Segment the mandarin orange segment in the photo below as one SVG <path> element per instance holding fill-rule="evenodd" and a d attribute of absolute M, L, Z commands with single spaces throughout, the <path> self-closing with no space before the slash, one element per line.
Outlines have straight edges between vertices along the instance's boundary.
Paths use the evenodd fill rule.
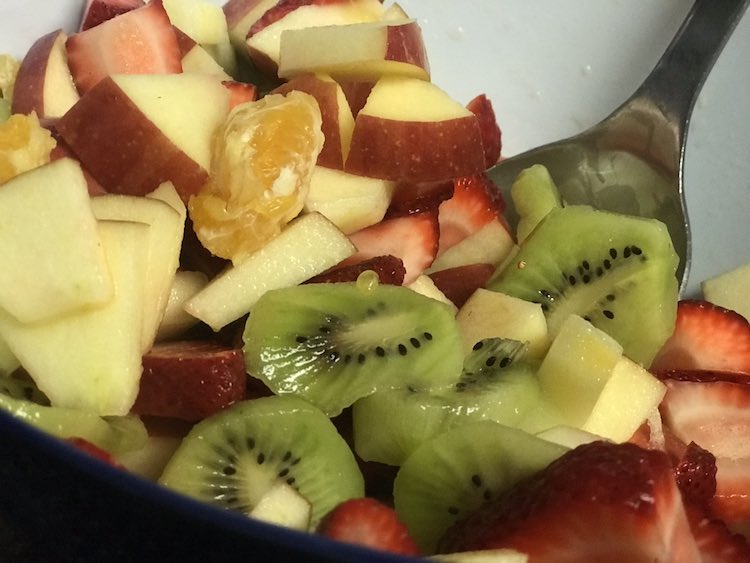
<path fill-rule="evenodd" d="M 202 244 L 215 255 L 238 263 L 279 233 L 285 225 L 300 213 L 304 203 L 313 169 L 323 144 L 320 109 L 314 97 L 300 92 L 292 92 L 287 95 L 269 95 L 257 101 L 241 104 L 234 108 L 216 134 L 212 145 L 211 177 L 200 193 L 190 199 L 188 207 L 195 231 Z"/>
<path fill-rule="evenodd" d="M 56 143 L 49 131 L 41 126 L 35 113 L 28 115 L 14 114 L 6 121 L 0 124 L 0 184 L 1 184 L 20 174 L 49 162 L 50 154 Z"/>

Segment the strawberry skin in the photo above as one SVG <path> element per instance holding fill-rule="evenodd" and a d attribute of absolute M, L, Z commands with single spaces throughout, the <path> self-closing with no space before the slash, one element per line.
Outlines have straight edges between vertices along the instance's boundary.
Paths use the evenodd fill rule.
<path fill-rule="evenodd" d="M 176 73 L 182 72 L 180 48 L 173 28 L 161 0 L 153 0 L 146 6 L 123 13 L 96 26 L 69 37 L 66 44 L 68 63 L 77 88 L 82 96 L 105 77 L 114 74 L 143 74 Z"/>
<path fill-rule="evenodd" d="M 358 250 L 342 264 L 355 264 L 377 256 L 393 255 L 401 260 L 405 269 L 404 284 L 410 284 L 431 265 L 437 254 L 439 231 L 437 213 L 433 211 L 386 219 L 376 224 L 351 234 L 349 238 Z"/>
<path fill-rule="evenodd" d="M 486 174 L 477 175 L 458 178 L 454 182 L 454 190 L 451 198 L 441 203 L 439 207 L 439 218 L 440 234 L 438 255 L 446 250 L 472 234 L 478 231 L 491 221 L 501 219 L 505 205 L 500 192 Z"/>
<path fill-rule="evenodd" d="M 674 333 L 666 342 L 652 363 L 651 369 L 656 371 L 685 369 L 727 371 L 750 374 L 750 323 L 736 312 L 699 300 L 684 300 L 679 302 Z"/>
<path fill-rule="evenodd" d="M 530 562 L 617 561 L 700 561 L 668 456 L 664 452 L 644 449 L 629 443 L 592 442 L 570 451 L 536 475 L 519 483 L 509 491 L 448 531 L 441 544 L 441 551 L 448 552 L 509 548 L 528 554 Z"/>
<path fill-rule="evenodd" d="M 336 507 L 326 518 L 321 525 L 319 532 L 327 537 L 338 541 L 360 545 L 374 549 L 402 555 L 420 555 L 419 551 L 414 541 L 409 534 L 405 526 L 398 518 L 393 509 L 371 498 L 359 498 L 346 501 Z"/>
<path fill-rule="evenodd" d="M 723 521 L 712 516 L 708 512 L 687 502 L 685 507 L 691 529 L 703 563 L 738 563 L 750 561 L 750 545 L 745 537 L 737 533 L 733 533 Z"/>
<path fill-rule="evenodd" d="M 500 160 L 502 146 L 501 137 L 501 130 L 497 123 L 496 116 L 491 102 L 484 93 L 473 98 L 466 106 L 468 110 L 475 114 L 478 120 L 480 128 L 480 133 L 485 155 L 485 164 L 488 169 Z"/>

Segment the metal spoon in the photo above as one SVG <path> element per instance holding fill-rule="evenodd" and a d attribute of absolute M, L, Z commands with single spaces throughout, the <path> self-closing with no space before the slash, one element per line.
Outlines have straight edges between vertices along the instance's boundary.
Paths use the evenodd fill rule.
<path fill-rule="evenodd" d="M 687 281 L 691 256 L 690 232 L 684 197 L 684 156 L 689 119 L 699 92 L 715 61 L 745 11 L 750 0 L 696 0 L 676 35 L 651 73 L 631 97 L 603 121 L 578 135 L 533 149 L 502 161 L 487 172 L 508 197 L 513 180 L 522 170 L 534 164 L 545 164 L 560 190 L 564 201 L 569 204 L 587 204 L 601 209 L 658 219 L 666 224 L 680 260 L 677 275 L 682 292 Z M 511 208 L 509 220 L 514 227 L 517 220 Z"/>

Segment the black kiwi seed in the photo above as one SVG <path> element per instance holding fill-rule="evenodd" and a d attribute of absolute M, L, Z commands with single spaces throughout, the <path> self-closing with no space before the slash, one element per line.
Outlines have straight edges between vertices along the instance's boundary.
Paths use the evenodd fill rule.
<path fill-rule="evenodd" d="M 618 254 L 616 249 L 612 248 L 610 248 L 609 253 L 612 259 L 616 259 Z"/>
<path fill-rule="evenodd" d="M 483 346 L 484 345 L 483 341 L 477 341 L 472 348 L 475 352 L 476 351 L 480 350 Z"/>
<path fill-rule="evenodd" d="M 400 355 L 404 356 L 407 355 L 408 351 L 406 346 L 404 344 L 400 343 L 398 345 L 398 350 Z"/>
<path fill-rule="evenodd" d="M 603 315 L 610 320 L 615 318 L 615 316 L 613 312 L 609 310 L 603 310 Z"/>

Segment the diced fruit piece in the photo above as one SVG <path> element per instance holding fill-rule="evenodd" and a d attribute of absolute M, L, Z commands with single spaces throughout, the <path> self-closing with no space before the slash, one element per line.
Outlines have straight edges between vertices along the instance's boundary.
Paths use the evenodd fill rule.
<path fill-rule="evenodd" d="M 284 31 L 281 36 L 278 75 L 284 79 L 307 73 L 327 73 L 338 79 L 368 81 L 376 81 L 385 75 L 400 76 L 429 80 L 429 66 L 420 28 L 415 20 L 387 20 L 382 21 L 308 28 Z"/>
<path fill-rule="evenodd" d="M 275 484 L 285 482 L 307 499 L 312 506 L 311 526 L 315 527 L 323 516 L 344 500 L 364 496 L 364 482 L 353 455 L 328 418 L 311 405 L 296 397 L 269 397 L 239 403 L 196 425 L 185 438 L 160 478 L 160 483 L 185 494 L 216 505 L 248 514 Z M 234 494 L 225 494 L 228 489 L 234 490 Z"/>
<path fill-rule="evenodd" d="M 245 398 L 246 388 L 246 375 L 241 351 L 206 341 L 180 341 L 155 345 L 143 358 L 143 369 L 138 396 L 132 409 L 134 413 L 195 421 L 206 418 Z"/>
<path fill-rule="evenodd" d="M 484 93 L 472 99 L 467 105 L 467 109 L 476 115 L 479 122 L 481 136 L 485 157 L 485 166 L 489 168 L 497 163 L 500 159 L 502 146 L 501 137 L 501 131 L 497 123 L 496 116 L 491 102 Z"/>
<path fill-rule="evenodd" d="M 676 313 L 677 283 L 675 275 L 678 260 L 665 225 L 659 221 L 595 210 L 585 206 L 570 206 L 552 210 L 521 246 L 519 253 L 488 283 L 488 288 L 533 302 L 540 302 L 547 318 L 550 334 L 554 336 L 566 318 L 573 313 L 588 319 L 598 328 L 608 333 L 622 345 L 626 355 L 638 363 L 648 365 L 671 333 Z"/>
<path fill-rule="evenodd" d="M 7 120 L 0 122 L 0 184 L 4 183 L 18 175 L 50 162 L 52 151 L 55 147 L 55 141 L 48 130 L 41 126 L 36 115 L 33 113 L 27 116 L 19 114 L 11 115 Z"/>
<path fill-rule="evenodd" d="M 353 254 L 355 249 L 347 237 L 319 213 L 310 213 L 299 218 L 286 227 L 280 234 L 239 264 L 226 270 L 211 281 L 206 287 L 187 302 L 184 309 L 216 330 L 241 317 L 252 309 L 259 297 L 271 289 L 294 286 L 330 268 Z"/>
<path fill-rule="evenodd" d="M 447 529 L 492 499 L 502 498 L 503 493 L 520 480 L 539 471 L 565 452 L 566 448 L 490 421 L 481 421 L 456 428 L 442 434 L 418 448 L 401 467 L 394 484 L 394 499 L 397 512 L 422 550 L 428 553 L 434 552 L 439 539 Z"/>
<path fill-rule="evenodd" d="M 292 92 L 288 96 L 271 95 L 235 108 L 217 132 L 214 139 L 209 182 L 189 201 L 189 211 L 196 234 L 204 246 L 215 255 L 232 260 L 236 265 L 277 235 L 302 209 L 315 162 L 323 144 L 320 110 L 314 98 L 306 93 Z"/>
<path fill-rule="evenodd" d="M 581 427 L 586 421 L 602 391 L 612 375 L 614 367 L 622 357 L 622 348 L 618 342 L 601 330 L 596 328 L 589 322 L 575 315 L 571 315 L 561 326 L 539 368 L 538 377 L 545 398 L 558 408 L 565 416 L 567 424 Z"/>
<path fill-rule="evenodd" d="M 665 386 L 644 368 L 623 356 L 615 365 L 609 378 L 602 388 L 582 428 L 587 431 L 616 442 L 624 442 L 629 440 L 637 430 L 646 420 L 652 410 L 658 407 L 665 393 Z"/>
<path fill-rule="evenodd" d="M 481 174 L 454 179 L 454 190 L 451 198 L 441 203 L 439 209 L 440 237 L 439 255 L 469 236 L 476 233 L 493 220 L 498 220 L 502 215 L 504 204 L 499 191 L 486 174 Z"/>
<path fill-rule="evenodd" d="M 89 91 L 101 80 L 107 76 L 115 74 L 141 74 L 178 73 L 182 72 L 180 52 L 172 26 L 161 0 L 152 0 L 148 4 L 140 8 L 123 13 L 94 27 L 78 33 L 68 38 L 66 46 L 69 66 L 78 91 L 82 95 Z"/>
<path fill-rule="evenodd" d="M 376 224 L 351 234 L 349 238 L 358 251 L 348 260 L 348 264 L 377 256 L 390 254 L 402 259 L 406 272 L 403 284 L 410 284 L 431 265 L 437 252 L 439 231 L 436 213 L 425 212 L 418 214 L 384 220 Z"/>
<path fill-rule="evenodd" d="M 416 183 L 400 182 L 395 184 L 390 206 L 387 213 L 388 218 L 413 214 L 438 209 L 440 204 L 452 197 L 454 189 L 454 180 L 445 180 L 443 181 Z"/>
<path fill-rule="evenodd" d="M 500 221 L 496 219 L 487 223 L 476 232 L 468 236 L 438 256 L 428 270 L 430 274 L 444 270 L 470 264 L 492 264 L 497 268 L 515 252 L 517 248 L 508 231 Z"/>
<path fill-rule="evenodd" d="M 469 264 L 446 269 L 430 274 L 429 277 L 445 296 L 457 307 L 462 307 L 475 291 L 485 285 L 495 271 L 495 266 L 491 264 Z"/>
<path fill-rule="evenodd" d="M 262 380 L 277 394 L 294 393 L 307 399 L 333 417 L 358 399 L 381 389 L 448 384 L 456 380 L 461 371 L 462 353 L 453 314 L 447 306 L 402 287 L 370 283 L 364 275 L 356 283 L 311 284 L 268 292 L 254 306 L 244 332 L 246 366 L 249 374 Z"/>
<path fill-rule="evenodd" d="M 686 503 L 686 510 L 692 533 L 699 551 L 702 563 L 721 563 L 729 561 L 741 562 L 750 559 L 750 545 L 745 537 L 730 530 L 726 523 L 698 507 Z"/>
<path fill-rule="evenodd" d="M 147 248 L 147 261 L 144 294 L 144 304 L 142 336 L 142 353 L 148 351 L 153 344 L 160 324 L 165 312 L 178 264 L 184 228 L 184 219 L 168 204 L 158 199 L 123 195 L 108 194 L 92 199 L 91 204 L 97 220 L 132 221 L 149 225 Z"/>
<path fill-rule="evenodd" d="M 495 550 L 484 550 L 433 555 L 428 559 L 444 563 L 527 563 L 528 559 L 527 555 L 517 551 L 509 549 L 499 549 Z"/>
<path fill-rule="evenodd" d="M 285 482 L 278 482 L 271 487 L 260 499 L 250 512 L 249 516 L 262 521 L 302 531 L 308 531 L 310 526 L 311 512 L 312 508 L 310 502 L 291 486 Z"/>
<path fill-rule="evenodd" d="M 581 445 L 600 440 L 602 437 L 572 426 L 562 425 L 558 425 L 546 429 L 535 434 L 539 438 L 573 449 Z"/>
<path fill-rule="evenodd" d="M 369 96 L 366 105 L 357 113 L 350 151 L 345 167 L 348 172 L 361 175 L 408 182 L 420 182 L 450 179 L 477 174 L 484 171 L 484 157 L 479 126 L 476 116 L 431 83 L 412 78 L 386 77 L 377 82 Z"/>
<path fill-rule="evenodd" d="M 450 386 L 428 388 L 412 386 L 406 389 L 379 391 L 356 402 L 353 408 L 354 443 L 357 454 L 366 461 L 375 461 L 392 465 L 401 465 L 420 445 L 451 428 L 480 420 L 490 420 L 513 427 L 518 426 L 539 398 L 539 388 L 532 365 L 519 361 L 526 349 L 520 342 L 490 339 L 482 342 L 482 346 L 467 356 L 460 379 Z"/>
<path fill-rule="evenodd" d="M 411 537 L 406 527 L 399 519 L 395 511 L 391 508 L 374 499 L 365 497 L 346 501 L 337 506 L 324 520 L 319 530 L 322 535 L 338 541 L 364 546 L 373 549 L 403 555 L 419 555 L 420 551 Z"/>
<path fill-rule="evenodd" d="M 674 465 L 675 480 L 686 502 L 701 507 L 708 507 L 716 492 L 716 477 L 717 469 L 715 456 L 707 450 L 700 447 L 694 442 L 690 442 L 686 447 L 684 452 Z M 674 452 L 669 452 L 672 456 Z"/>
<path fill-rule="evenodd" d="M 258 92 L 257 87 L 253 84 L 228 80 L 222 82 L 223 86 L 229 90 L 230 94 L 230 100 L 229 104 L 230 110 L 243 103 L 256 101 L 258 98 Z"/>
<path fill-rule="evenodd" d="M 593 559 L 639 561 L 700 561 L 668 457 L 665 453 L 641 448 L 632 444 L 611 444 L 604 442 L 594 442 L 579 447 L 565 454 L 539 473 L 524 481 L 452 528 L 441 541 L 441 549 L 445 551 L 509 548 L 528 554 L 531 560 L 584 561 Z"/>
<path fill-rule="evenodd" d="M 123 468 L 117 461 L 113 455 L 85 439 L 78 437 L 72 437 L 67 439 L 65 441 L 79 450 L 114 467 Z"/>
<path fill-rule="evenodd" d="M 230 40 L 232 45 L 237 52 L 247 58 L 249 57 L 246 44 L 246 38 L 249 30 L 254 23 L 261 18 L 262 15 L 276 4 L 279 0 L 228 0 L 223 6 L 226 21 Z"/>
<path fill-rule="evenodd" d="M 702 282 L 701 287 L 705 300 L 716 305 L 735 311 L 750 321 L 750 299 L 745 289 L 750 285 L 750 264 L 746 264 Z"/>
<path fill-rule="evenodd" d="M 183 436 L 169 435 L 149 435 L 144 445 L 133 451 L 118 453 L 116 457 L 117 461 L 131 473 L 141 476 L 151 481 L 156 481 L 163 472 L 166 465 L 180 444 Z"/>
<path fill-rule="evenodd" d="M 263 71 L 275 74 L 278 67 L 282 34 L 286 31 L 305 28 L 378 21 L 384 11 L 381 3 L 377 0 L 280 0 L 263 14 L 251 26 L 247 32 L 246 47 L 255 65 Z"/>
<path fill-rule="evenodd" d="M 317 75 L 308 74 L 294 78 L 275 89 L 275 93 L 287 94 L 294 90 L 307 93 L 314 97 L 318 103 L 322 120 L 321 128 L 324 138 L 323 146 L 317 159 L 317 164 L 324 167 L 343 171 L 345 161 L 349 151 L 354 125 L 354 118 L 343 91 L 336 81 L 325 75 L 321 74 Z"/>
<path fill-rule="evenodd" d="M 74 438 L 81 438 L 108 452 L 117 454 L 140 449 L 145 444 L 147 437 L 146 429 L 140 419 L 134 416 L 104 418 L 93 413 L 81 410 L 55 407 L 50 406 L 43 395 L 33 383 L 7 377 L 0 377 L 0 408 L 15 417 L 26 422 L 40 430 L 63 439 Z"/>
<path fill-rule="evenodd" d="M 190 37 L 199 44 L 219 44 L 227 37 L 227 22 L 221 7 L 215 3 L 204 0 L 162 0 L 165 9 L 172 24 Z"/>
<path fill-rule="evenodd" d="M 395 285 L 401 285 L 403 282 L 405 271 L 402 261 L 400 259 L 390 255 L 384 255 L 371 258 L 360 262 L 347 265 L 340 265 L 328 270 L 309 279 L 304 283 L 325 283 L 348 282 L 355 282 L 362 273 L 369 271 L 374 272 L 377 276 L 380 283 Z"/>
<path fill-rule="evenodd" d="M 175 27 L 175 32 L 180 46 L 181 56 L 181 64 L 183 72 L 205 74 L 214 76 L 223 81 L 230 81 L 233 79 L 218 62 L 200 45 L 191 38 Z"/>
<path fill-rule="evenodd" d="M 141 339 L 144 305 L 144 290 L 148 253 L 148 225 L 118 221 L 99 222 L 99 234 L 114 285 L 114 296 L 103 305 L 87 308 L 31 324 L 22 324 L 0 309 L 0 335 L 38 386 L 49 398 L 53 406 L 83 410 L 102 415 L 123 415 L 128 413 L 136 398 L 141 371 Z"/>
<path fill-rule="evenodd" d="M 750 323 L 738 313 L 704 301 L 692 300 L 684 300 L 679 302 L 677 309 L 677 316 L 672 336 L 665 342 L 651 365 L 651 370 L 707 370 L 740 372 L 750 374 Z"/>
<path fill-rule="evenodd" d="M 81 31 L 94 27 L 114 17 L 134 9 L 144 6 L 144 0 L 87 0 L 85 7 L 84 7 L 82 20 L 80 26 Z"/>
<path fill-rule="evenodd" d="M 530 357 L 541 358 L 546 352 L 549 346 L 546 322 L 540 305 L 526 301 L 500 293 L 482 289 L 478 289 L 459 310 L 456 317 L 463 339 L 464 350 L 467 354 L 476 343 L 487 338 L 495 337 L 515 340 L 526 343 L 528 349 L 527 353 Z"/>
<path fill-rule="evenodd" d="M 0 254 L 5 262 L 0 271 L 0 309 L 24 323 L 40 321 L 89 306 L 103 304 L 112 298 L 113 288 L 107 264 L 99 239 L 97 224 L 91 209 L 85 179 L 78 164 L 70 159 L 61 159 L 15 178 L 2 185 L 0 192 L 0 224 L 4 233 L 0 238 Z"/>
<path fill-rule="evenodd" d="M 62 116 L 79 98 L 68 67 L 65 46 L 67 35 L 60 29 L 40 38 L 34 43 L 25 56 L 18 71 L 14 88 L 14 94 L 11 108 L 13 113 L 30 114 L 33 110 L 40 118 L 57 118 Z"/>
<path fill-rule="evenodd" d="M 394 182 L 349 174 L 345 172 L 316 165 L 313 171 L 304 207 L 305 212 L 317 211 L 326 217 L 347 235 L 381 222 L 388 209 L 394 187 Z"/>
<path fill-rule="evenodd" d="M 367 82 L 344 80 L 339 79 L 339 83 L 343 90 L 350 107 L 355 118 L 359 112 L 365 105 L 375 83 L 373 82 Z"/>
<path fill-rule="evenodd" d="M 189 314 L 184 310 L 184 306 L 188 301 L 208 284 L 208 278 L 204 273 L 192 271 L 177 271 L 172 284 L 162 320 L 158 328 L 156 340 L 166 340 L 178 337 L 194 325 L 198 323 L 198 319 Z"/>
<path fill-rule="evenodd" d="M 409 284 L 406 287 L 422 295 L 432 298 L 449 305 L 454 312 L 457 310 L 457 307 L 435 283 L 430 277 L 425 274 L 422 274 Z"/>
<path fill-rule="evenodd" d="M 519 173 L 511 188 L 511 195 L 515 210 L 519 217 L 516 233 L 518 242 L 522 243 L 533 231 L 549 212 L 562 206 L 559 192 L 547 169 L 541 165 L 535 165 Z"/>
<path fill-rule="evenodd" d="M 230 94 L 217 79 L 209 76 L 185 73 L 154 75 L 120 75 L 103 79 L 58 121 L 57 130 L 84 166 L 107 191 L 132 195 L 146 195 L 167 180 L 171 180 L 184 202 L 204 186 L 211 168 L 211 143 L 215 130 L 226 117 Z M 123 142 L 133 138 L 140 139 L 139 143 Z"/>

